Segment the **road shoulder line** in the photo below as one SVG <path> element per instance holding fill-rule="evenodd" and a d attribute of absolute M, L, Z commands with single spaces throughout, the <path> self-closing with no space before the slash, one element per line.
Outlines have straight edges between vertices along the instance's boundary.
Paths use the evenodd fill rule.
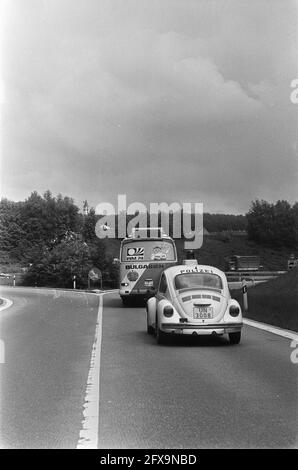
<path fill-rule="evenodd" d="M 13 302 L 12 300 L 5 298 L 1 297 L 1 298 L 4 302 L 5 303 L 0 306 L 0 312 L 12 306 Z"/>
<path fill-rule="evenodd" d="M 249 326 L 263 330 L 292 340 L 298 340 L 298 332 L 292 331 L 293 330 L 288 330 L 268 324 L 245 318 L 244 317 L 243 322 L 243 323 Z"/>

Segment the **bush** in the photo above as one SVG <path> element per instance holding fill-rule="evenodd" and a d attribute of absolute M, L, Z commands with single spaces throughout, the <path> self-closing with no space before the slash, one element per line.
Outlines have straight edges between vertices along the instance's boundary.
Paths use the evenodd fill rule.
<path fill-rule="evenodd" d="M 78 288 L 85 288 L 88 284 L 88 273 L 93 265 L 90 255 L 88 245 L 80 239 L 80 237 L 75 233 L 72 238 L 64 240 L 51 250 L 45 248 L 39 261 L 35 261 L 30 267 L 24 277 L 24 285 L 30 285 L 64 287 L 72 287 L 73 281 L 73 276 L 76 276 L 76 284 Z"/>

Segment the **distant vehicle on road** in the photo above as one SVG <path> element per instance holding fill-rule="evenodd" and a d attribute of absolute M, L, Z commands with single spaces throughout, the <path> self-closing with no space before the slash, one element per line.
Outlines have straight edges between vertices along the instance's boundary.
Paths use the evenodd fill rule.
<path fill-rule="evenodd" d="M 147 301 L 147 333 L 156 335 L 157 343 L 162 343 L 171 335 L 219 335 L 228 334 L 230 343 L 237 344 L 241 341 L 242 317 L 241 307 L 238 302 L 231 298 L 225 273 L 214 267 L 199 264 L 193 259 L 191 264 L 178 265 L 165 269 L 161 276 L 156 295 Z"/>
<path fill-rule="evenodd" d="M 298 266 L 298 259 L 295 259 L 295 255 L 293 254 L 291 254 L 289 259 L 288 260 L 287 265 L 287 269 L 290 270 Z"/>
<path fill-rule="evenodd" d="M 175 244 L 173 239 L 164 233 L 162 228 L 149 228 L 145 228 L 133 229 L 132 234 L 128 237 L 122 240 L 120 248 L 120 259 L 115 261 L 119 263 L 119 293 L 124 304 L 128 304 L 131 299 L 138 298 L 146 298 L 155 295 L 161 272 L 170 266 L 177 264 L 177 253 Z"/>
<path fill-rule="evenodd" d="M 226 259 L 226 263 L 225 270 L 228 271 L 257 271 L 262 267 L 260 264 L 260 257 L 258 256 L 246 256 L 234 255 Z"/>

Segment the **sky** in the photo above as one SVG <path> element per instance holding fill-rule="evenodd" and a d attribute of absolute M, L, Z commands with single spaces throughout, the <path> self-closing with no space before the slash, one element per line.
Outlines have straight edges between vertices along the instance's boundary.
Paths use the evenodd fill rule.
<path fill-rule="evenodd" d="M 274 202 L 282 198 L 292 203 L 298 200 L 298 105 L 291 102 L 291 80 L 298 78 L 298 1 L 282 0 L 1 0 L 1 196 L 14 200 L 24 200 L 35 190 L 42 193 L 48 189 L 55 195 L 59 193 L 72 197 L 80 207 L 86 198 L 92 207 L 104 201 L 117 205 L 117 194 L 126 194 L 128 203 L 135 202 L 203 202 L 205 212 L 222 213 L 245 213 L 254 199 L 259 198 Z"/>

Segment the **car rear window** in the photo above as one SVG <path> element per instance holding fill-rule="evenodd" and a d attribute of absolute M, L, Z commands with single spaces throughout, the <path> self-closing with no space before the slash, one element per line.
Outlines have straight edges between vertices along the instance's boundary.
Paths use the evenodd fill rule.
<path fill-rule="evenodd" d="M 205 273 L 183 273 L 185 274 L 180 274 L 175 277 L 175 286 L 176 290 L 179 290 L 189 288 L 206 288 L 221 289 L 223 288 L 222 283 L 221 277 L 215 274 Z"/>

